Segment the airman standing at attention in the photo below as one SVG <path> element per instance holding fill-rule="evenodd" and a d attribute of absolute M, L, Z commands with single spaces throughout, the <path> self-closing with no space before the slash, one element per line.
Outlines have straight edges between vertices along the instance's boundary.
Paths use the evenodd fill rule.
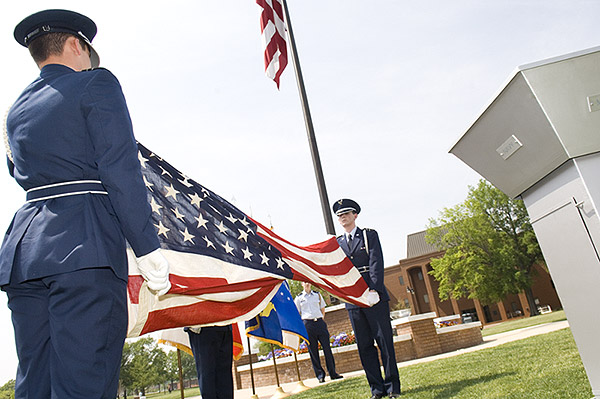
<path fill-rule="evenodd" d="M 393 342 L 393 335 L 390 319 L 389 296 L 384 284 L 384 270 L 383 255 L 377 232 L 372 229 L 361 229 L 356 226 L 356 220 L 361 210 L 360 206 L 354 201 L 350 199 L 341 199 L 333 204 L 333 210 L 345 232 L 343 235 L 336 237 L 340 246 L 361 274 L 372 292 L 376 292 L 380 300 L 369 308 L 362 308 L 352 304 L 345 304 L 354 331 L 362 365 L 371 389 L 371 399 L 377 399 L 388 397 L 394 398 L 400 396 L 401 389 Z M 381 375 L 380 363 L 375 342 L 380 351 L 384 369 L 385 379 Z"/>

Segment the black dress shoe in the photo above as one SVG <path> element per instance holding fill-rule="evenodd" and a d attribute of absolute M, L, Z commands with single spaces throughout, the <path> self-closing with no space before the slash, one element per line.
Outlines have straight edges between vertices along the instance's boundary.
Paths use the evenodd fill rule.
<path fill-rule="evenodd" d="M 319 383 L 324 383 L 325 381 L 325 377 L 322 377 L 318 378 Z"/>
<path fill-rule="evenodd" d="M 331 381 L 332 380 L 341 379 L 343 378 L 343 375 L 337 374 L 333 376 L 330 376 Z"/>
<path fill-rule="evenodd" d="M 399 398 L 401 394 L 399 393 L 390 393 L 389 396 L 389 398 Z"/>
<path fill-rule="evenodd" d="M 383 394 L 373 394 L 370 399 L 381 399 L 385 397 Z"/>

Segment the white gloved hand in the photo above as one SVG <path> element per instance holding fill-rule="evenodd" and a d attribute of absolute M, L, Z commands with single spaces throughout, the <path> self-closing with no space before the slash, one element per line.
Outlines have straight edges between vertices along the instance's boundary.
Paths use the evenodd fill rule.
<path fill-rule="evenodd" d="M 376 304 L 380 301 L 380 298 L 378 292 L 374 290 L 369 290 L 369 292 L 367 294 L 367 298 L 366 298 L 369 305 L 370 306 L 372 306 Z"/>
<path fill-rule="evenodd" d="M 166 294 L 169 290 L 171 286 L 169 279 L 169 264 L 159 248 L 147 254 L 136 259 L 139 271 L 143 278 L 147 281 L 149 289 L 160 296 Z"/>

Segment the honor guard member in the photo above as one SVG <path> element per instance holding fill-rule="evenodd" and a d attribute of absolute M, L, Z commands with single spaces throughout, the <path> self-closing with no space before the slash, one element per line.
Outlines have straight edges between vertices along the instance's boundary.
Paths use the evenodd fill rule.
<path fill-rule="evenodd" d="M 0 248 L 0 286 L 8 295 L 19 361 L 15 387 L 15 398 L 96 398 L 115 398 L 117 393 L 120 362 L 127 326 L 126 288 L 128 275 L 126 248 L 128 242 L 137 257 L 138 266 L 150 289 L 161 295 L 169 289 L 168 263 L 160 252 L 157 234 L 150 218 L 151 212 L 141 174 L 137 148 L 126 103 L 118 81 L 107 69 L 89 69 L 98 66 L 99 56 L 90 44 L 97 31 L 94 21 L 85 16 L 68 10 L 45 10 L 27 17 L 15 27 L 14 36 L 18 43 L 27 47 L 40 70 L 40 76 L 27 86 L 11 108 L 7 118 L 8 165 L 10 173 L 27 193 L 26 202 L 16 213 Z"/>
<path fill-rule="evenodd" d="M 188 333 L 190 344 L 195 361 L 198 379 L 199 388 L 203 399 L 233 399 L 234 395 L 232 369 L 233 355 L 233 340 L 232 325 L 225 326 L 187 327 L 183 329 Z"/>
<path fill-rule="evenodd" d="M 376 292 L 380 300 L 369 308 L 362 308 L 352 304 L 345 304 L 354 331 L 362 365 L 371 389 L 372 399 L 387 397 L 396 397 L 400 395 L 401 389 L 393 342 L 393 335 L 390 319 L 389 296 L 384 284 L 384 267 L 382 251 L 377 232 L 372 229 L 361 229 L 356 226 L 356 219 L 361 210 L 360 206 L 354 201 L 350 199 L 341 199 L 333 204 L 333 210 L 346 233 L 337 237 L 339 245 L 361 274 L 372 292 Z M 381 375 L 380 363 L 375 343 L 380 351 L 384 369 L 384 379 Z"/>
<path fill-rule="evenodd" d="M 323 317 L 324 314 L 325 302 L 321 294 L 312 290 L 311 283 L 306 282 L 302 282 L 303 290 L 294 300 L 296 306 L 307 331 L 309 342 L 309 353 L 313 369 L 318 380 L 322 384 L 325 380 L 325 372 L 321 365 L 319 354 L 319 342 L 320 342 L 324 353 L 327 369 L 331 380 L 343 378 L 343 376 L 338 374 L 335 369 L 335 363 L 330 344 L 330 335 Z"/>

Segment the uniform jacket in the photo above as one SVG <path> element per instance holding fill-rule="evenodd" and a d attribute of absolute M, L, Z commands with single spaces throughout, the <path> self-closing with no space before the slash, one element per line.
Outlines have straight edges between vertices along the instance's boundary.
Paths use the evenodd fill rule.
<path fill-rule="evenodd" d="M 389 301 L 389 296 L 384 283 L 384 268 L 382 248 L 376 231 L 372 229 L 363 229 L 357 228 L 352 239 L 351 245 L 349 248 L 345 234 L 337 237 L 338 242 L 345 253 L 350 259 L 356 268 L 360 268 L 365 266 L 369 266 L 369 271 L 360 273 L 370 288 L 377 291 L 381 301 Z M 346 308 L 357 308 L 357 305 L 346 304 Z M 367 239 L 367 243 L 365 243 L 365 234 Z"/>
<path fill-rule="evenodd" d="M 26 88 L 9 111 L 7 122 L 7 131 L 14 164 L 9 163 L 9 170 L 20 186 L 26 189 L 57 183 L 80 180 L 100 180 L 109 195 L 93 194 L 74 195 L 24 204 L 16 213 L 0 248 L 0 285 L 8 284 L 13 273 L 13 283 L 86 268 L 110 266 L 119 278 L 127 281 L 126 239 L 138 257 L 159 247 L 155 229 L 151 222 L 151 210 L 147 200 L 147 193 L 141 174 L 137 148 L 126 103 L 118 80 L 106 69 L 77 72 L 64 65 L 52 64 L 43 67 L 39 78 Z"/>

